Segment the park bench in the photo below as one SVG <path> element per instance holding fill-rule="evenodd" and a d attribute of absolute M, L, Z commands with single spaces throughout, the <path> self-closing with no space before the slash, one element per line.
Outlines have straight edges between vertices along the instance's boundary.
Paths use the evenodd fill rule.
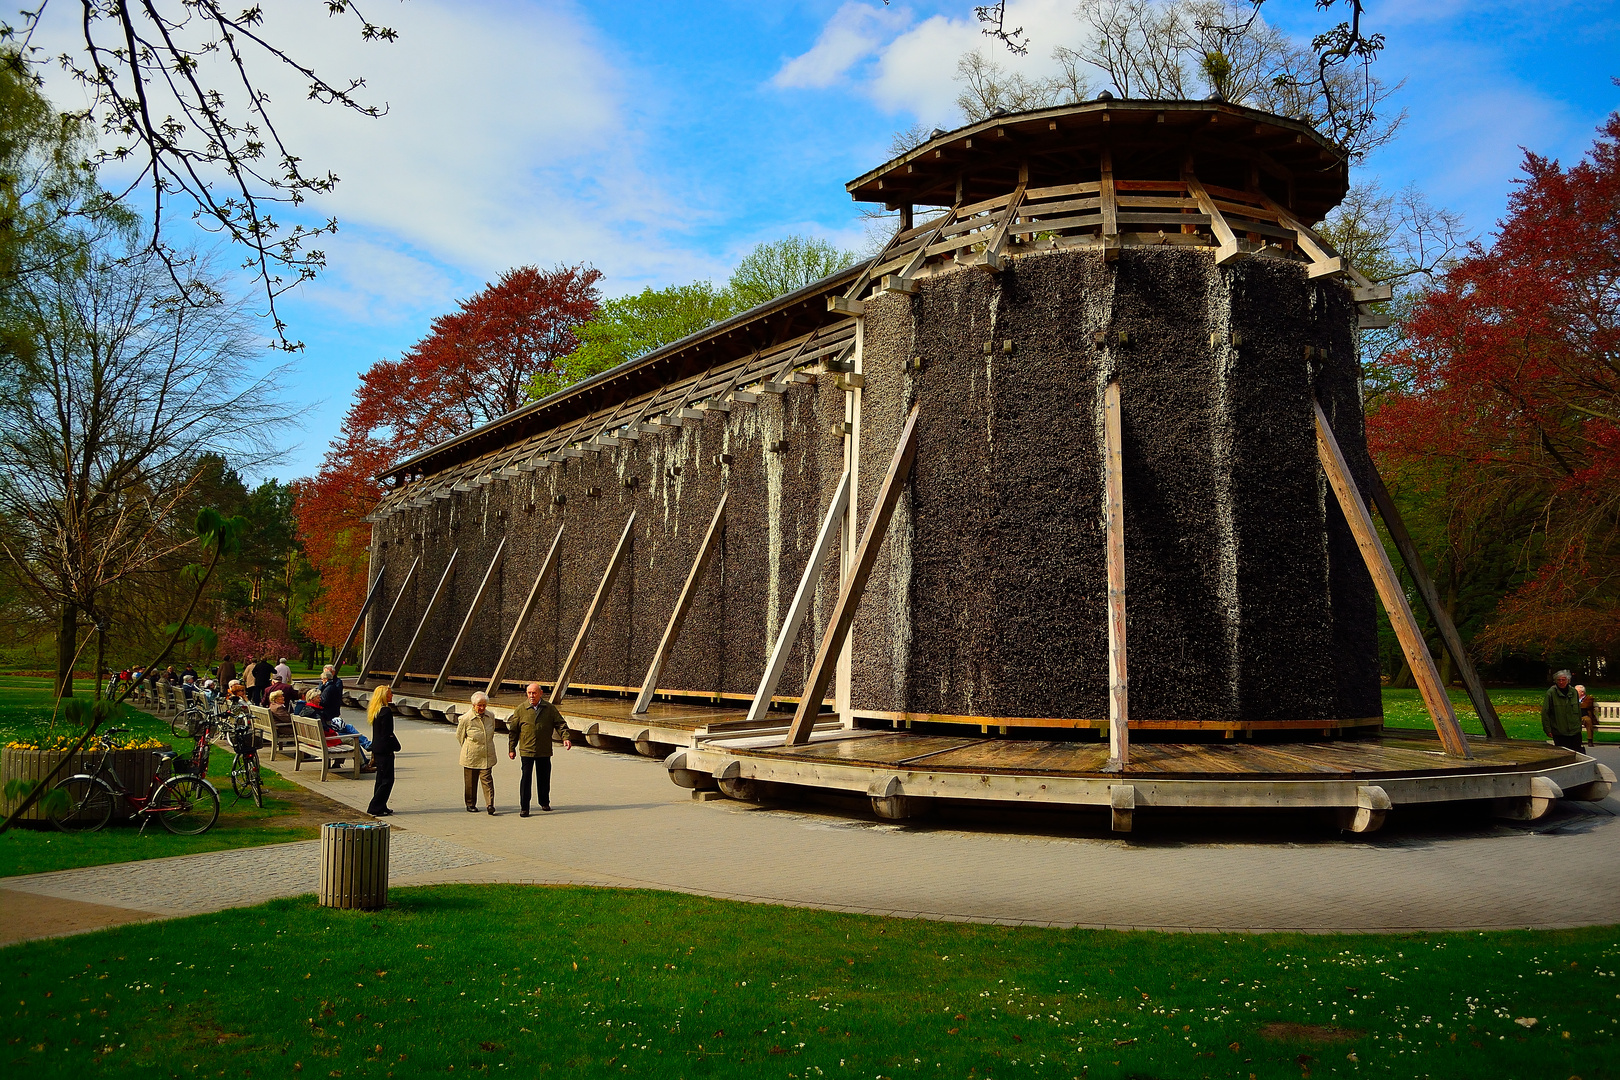
<path fill-rule="evenodd" d="M 1597 732 L 1613 732 L 1620 733 L 1620 702 L 1600 702 L 1596 703 Z"/>
<path fill-rule="evenodd" d="M 268 709 L 260 706 L 249 705 L 255 737 L 261 737 L 269 745 L 271 752 L 271 760 L 275 760 L 279 753 L 291 749 L 295 749 L 297 740 L 291 723 L 277 724 Z"/>
<path fill-rule="evenodd" d="M 321 760 L 321 781 L 326 780 L 330 771 L 347 759 L 352 761 L 352 768 L 340 768 L 340 771 L 350 771 L 357 780 L 361 774 L 362 758 L 357 735 L 328 735 L 321 721 L 316 718 L 293 716 L 292 721 L 294 736 L 294 751 L 295 771 L 299 771 L 306 757 Z"/>

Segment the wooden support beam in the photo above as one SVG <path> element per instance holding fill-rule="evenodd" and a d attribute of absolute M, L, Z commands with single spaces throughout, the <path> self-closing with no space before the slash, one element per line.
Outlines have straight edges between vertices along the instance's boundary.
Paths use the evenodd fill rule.
<path fill-rule="evenodd" d="M 1405 596 L 1405 592 L 1374 529 L 1372 521 L 1320 404 L 1313 401 L 1319 456 L 1342 511 L 1352 531 L 1414 675 L 1437 732 L 1447 754 L 1467 758 L 1473 756 L 1457 721 L 1448 697 Z"/>
<path fill-rule="evenodd" d="M 1239 247 L 1237 237 L 1214 202 L 1192 170 L 1190 157 L 1183 170 L 1183 179 L 1187 184 L 1189 193 L 1198 204 L 1201 212 L 1209 217 L 1211 229 L 1219 243 L 1215 259 L 1217 266 L 1240 259 L 1245 255 Z"/>
<path fill-rule="evenodd" d="M 1109 382 L 1104 395 L 1103 453 L 1105 477 L 1104 521 L 1105 525 L 1109 655 L 1110 755 L 1104 771 L 1123 771 L 1129 760 L 1127 630 L 1124 533 L 1122 421 L 1120 384 L 1117 379 Z"/>
<path fill-rule="evenodd" d="M 410 565 L 393 602 L 378 631 L 372 640 L 371 647 L 365 654 L 358 681 L 364 681 L 374 663 L 374 657 L 391 624 L 405 593 L 411 584 L 422 557 L 416 556 Z"/>
<path fill-rule="evenodd" d="M 974 263 L 977 267 L 993 273 L 998 272 L 1003 268 L 1004 262 L 1002 254 L 1009 232 L 1017 217 L 1027 189 L 1027 164 L 1021 171 L 1022 177 L 1018 186 L 1014 191 L 1003 213 L 1001 221 L 995 228 L 983 251 Z"/>
<path fill-rule="evenodd" d="M 1102 219 L 1101 232 L 1104 245 L 1104 255 L 1106 262 L 1117 259 L 1121 243 L 1119 238 L 1117 193 L 1115 187 L 1110 149 L 1105 147 L 1101 150 L 1100 163 L 1099 205 Z"/>
<path fill-rule="evenodd" d="M 829 550 L 842 525 L 842 520 L 850 500 L 851 472 L 846 468 L 832 499 L 770 656 L 746 718 L 753 725 L 761 722 L 769 708 L 788 658 L 810 606 Z"/>
<path fill-rule="evenodd" d="M 604 602 L 629 549 L 636 513 L 632 511 L 596 592 L 580 626 L 573 644 L 554 685 L 549 699 L 554 706 L 563 701 L 575 666 L 581 655 L 591 627 Z"/>
<path fill-rule="evenodd" d="M 344 660 L 361 630 L 366 616 L 380 592 L 386 570 L 386 562 L 379 569 L 375 580 L 370 588 L 363 604 L 333 663 L 334 669 L 340 671 Z"/>
<path fill-rule="evenodd" d="M 474 622 L 478 611 L 488 592 L 490 586 L 503 561 L 506 538 L 503 536 L 481 581 L 466 615 L 452 643 L 430 693 L 436 696 L 442 692 L 453 664 L 457 657 Z"/>
<path fill-rule="evenodd" d="M 1261 192 L 1259 196 L 1266 207 L 1277 214 L 1278 224 L 1294 231 L 1300 248 L 1311 260 L 1307 273 L 1307 278 L 1315 278 L 1344 272 L 1347 265 L 1344 259 L 1333 252 L 1332 248 L 1315 233 L 1292 216 L 1286 209 Z"/>
<path fill-rule="evenodd" d="M 1451 617 L 1442 604 L 1436 587 L 1375 465 L 1371 472 L 1371 486 L 1374 503 L 1414 582 L 1427 610 L 1439 630 L 1446 649 L 1456 665 L 1489 738 L 1498 739 L 1507 737 L 1504 727 L 1489 698 Z"/>
<path fill-rule="evenodd" d="M 947 213 L 941 216 L 931 233 L 922 241 L 899 271 L 884 278 L 884 288 L 891 291 L 914 291 L 914 284 L 910 282 L 913 276 L 926 260 L 929 246 L 937 242 L 943 232 L 957 217 L 962 201 L 960 180 L 958 186 L 959 190 L 956 202 Z M 913 284 L 913 288 L 905 288 L 909 284 Z"/>
<path fill-rule="evenodd" d="M 419 645 L 427 624 L 442 600 L 459 555 L 459 548 L 453 550 L 439 581 L 400 661 L 396 672 L 390 684 L 392 689 L 397 689 L 405 675 L 412 657 Z"/>
<path fill-rule="evenodd" d="M 560 525 L 546 556 L 517 618 L 515 625 L 499 658 L 485 692 L 490 696 L 496 693 L 519 640 L 525 631 L 535 609 L 541 588 L 555 567 L 561 539 L 566 525 Z"/>
<path fill-rule="evenodd" d="M 724 491 L 693 562 L 631 712 L 636 715 L 645 713 L 656 690 L 657 682 L 678 637 L 724 528 L 725 514 L 729 491 Z"/>
<path fill-rule="evenodd" d="M 905 487 L 916 454 L 916 431 L 920 405 L 912 405 L 863 535 L 813 665 L 784 745 L 801 745 L 807 742 L 817 717 L 840 650 L 853 621 L 897 502 Z"/>

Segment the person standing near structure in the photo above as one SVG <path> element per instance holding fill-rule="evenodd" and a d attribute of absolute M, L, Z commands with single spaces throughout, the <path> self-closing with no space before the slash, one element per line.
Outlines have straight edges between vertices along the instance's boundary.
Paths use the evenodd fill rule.
<path fill-rule="evenodd" d="M 509 759 L 521 756 L 520 797 L 520 817 L 530 817 L 531 777 L 541 810 L 550 813 L 550 785 L 554 732 L 561 731 L 564 750 L 571 749 L 568 729 L 562 715 L 552 703 L 542 700 L 540 684 L 531 682 L 526 689 L 527 701 L 518 707 L 507 721 L 509 741 Z"/>
<path fill-rule="evenodd" d="M 472 694 L 470 710 L 461 714 L 457 728 L 457 738 L 460 745 L 460 761 L 464 771 L 464 796 L 467 812 L 477 811 L 477 790 L 482 785 L 488 814 L 495 817 L 493 774 L 493 767 L 496 761 L 494 717 L 487 712 L 487 695 L 481 691 Z"/>
<path fill-rule="evenodd" d="M 1596 727 L 1597 723 L 1596 711 L 1597 703 L 1595 697 L 1587 692 L 1587 687 L 1578 683 L 1575 688 L 1579 702 L 1582 725 L 1586 733 L 1586 740 L 1589 745 L 1595 746 Z"/>
<path fill-rule="evenodd" d="M 383 684 L 374 689 L 368 708 L 368 717 L 372 730 L 373 761 L 376 771 L 374 793 L 367 810 L 372 817 L 389 816 L 394 812 L 387 805 L 395 780 L 395 755 L 401 748 L 394 731 L 394 716 L 391 707 L 392 696 L 390 686 Z"/>
<path fill-rule="evenodd" d="M 1571 684 L 1572 674 L 1567 668 L 1556 673 L 1553 686 L 1549 688 L 1544 699 L 1542 711 L 1542 725 L 1545 733 L 1559 747 L 1579 752 L 1581 747 L 1581 720 L 1579 695 Z"/>

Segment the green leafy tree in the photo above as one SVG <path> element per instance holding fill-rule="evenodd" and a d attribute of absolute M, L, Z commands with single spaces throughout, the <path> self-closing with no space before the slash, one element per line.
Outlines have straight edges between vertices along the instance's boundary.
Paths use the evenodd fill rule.
<path fill-rule="evenodd" d="M 716 289 L 712 282 L 702 281 L 686 285 L 652 289 L 602 303 L 595 317 L 574 331 L 582 345 L 556 362 L 554 370 L 540 372 L 529 383 L 530 396 L 537 400 L 589 377 L 695 333 L 742 310 L 730 289 Z"/>
<path fill-rule="evenodd" d="M 854 252 L 841 249 L 824 240 L 798 235 L 790 235 L 778 241 L 760 244 L 737 265 L 727 286 L 739 311 L 754 307 L 811 284 L 854 264 L 859 258 Z"/>

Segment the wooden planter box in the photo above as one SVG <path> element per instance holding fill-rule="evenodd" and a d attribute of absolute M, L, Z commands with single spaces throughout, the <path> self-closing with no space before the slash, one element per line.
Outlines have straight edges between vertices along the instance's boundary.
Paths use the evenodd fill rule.
<path fill-rule="evenodd" d="M 144 794 L 161 752 L 156 749 L 116 750 L 109 759 L 109 770 L 125 788 L 136 794 Z M 3 777 L 0 781 L 0 791 L 4 783 L 14 779 L 38 780 L 48 775 L 65 754 L 60 751 L 28 750 L 6 748 L 3 752 Z M 77 753 L 71 763 L 57 776 L 58 782 L 66 777 L 94 769 L 100 757 L 100 751 Z M 118 820 L 130 817 L 133 810 L 124 799 L 115 797 L 113 818 Z M 19 821 L 44 822 L 48 820 L 40 811 L 37 803 L 20 817 Z M 5 809 L 8 814 L 20 800 L 5 799 Z"/>

